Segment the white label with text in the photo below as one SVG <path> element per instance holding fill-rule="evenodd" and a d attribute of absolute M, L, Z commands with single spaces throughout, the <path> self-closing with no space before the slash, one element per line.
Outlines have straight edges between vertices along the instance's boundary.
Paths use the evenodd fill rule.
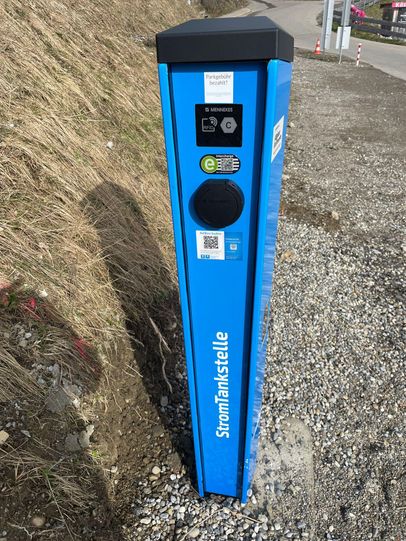
<path fill-rule="evenodd" d="M 273 134 L 272 155 L 271 162 L 274 162 L 273 161 L 279 152 L 282 147 L 283 138 L 284 120 L 284 116 L 281 117 L 281 118 L 274 127 Z"/>
<path fill-rule="evenodd" d="M 197 255 L 198 259 L 217 260 L 225 260 L 225 252 L 224 231 L 196 231 L 197 249 Z"/>
<path fill-rule="evenodd" d="M 224 103 L 233 104 L 234 72 L 204 72 L 204 83 L 205 103 Z"/>

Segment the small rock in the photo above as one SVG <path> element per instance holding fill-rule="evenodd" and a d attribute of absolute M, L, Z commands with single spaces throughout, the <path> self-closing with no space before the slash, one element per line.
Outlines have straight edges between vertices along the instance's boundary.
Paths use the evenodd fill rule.
<path fill-rule="evenodd" d="M 60 379 L 61 371 L 60 365 L 57 363 L 55 363 L 47 368 L 48 372 L 50 372 L 55 380 L 59 380 Z"/>
<path fill-rule="evenodd" d="M 46 290 L 44 289 L 42 290 L 40 290 L 38 294 L 40 298 L 47 298 L 48 296 L 48 294 Z"/>
<path fill-rule="evenodd" d="M 0 433 L 0 445 L 2 445 L 6 442 L 9 437 L 9 433 L 4 430 L 1 430 Z"/>
<path fill-rule="evenodd" d="M 280 531 L 282 528 L 281 524 L 277 523 L 275 523 L 274 526 L 275 531 Z"/>
<path fill-rule="evenodd" d="M 72 384 L 67 381 L 64 378 L 63 380 L 63 386 L 66 392 L 75 396 L 78 397 L 82 395 L 82 391 L 81 387 L 75 384 Z"/>
<path fill-rule="evenodd" d="M 78 440 L 79 435 L 78 433 L 74 433 L 72 434 L 68 434 L 65 439 L 65 449 L 69 452 L 73 452 L 81 450 L 82 448 Z"/>
<path fill-rule="evenodd" d="M 106 147 L 110 150 L 112 150 L 114 146 L 114 145 L 113 141 L 108 141 L 106 145 Z"/>
<path fill-rule="evenodd" d="M 197 538 L 199 536 L 200 532 L 199 528 L 194 528 L 188 533 L 188 537 L 194 539 L 192 538 Z"/>
<path fill-rule="evenodd" d="M 118 471 L 118 467 L 117 465 L 113 465 L 110 469 L 110 471 L 112 474 L 116 474 Z"/>
<path fill-rule="evenodd" d="M 158 466 L 154 466 L 151 471 L 153 475 L 158 476 L 160 475 L 161 471 L 161 470 Z"/>
<path fill-rule="evenodd" d="M 332 219 L 336 221 L 339 221 L 340 216 L 339 215 L 336 211 L 332 211 L 331 214 Z"/>
<path fill-rule="evenodd" d="M 168 397 L 166 396 L 162 396 L 160 402 L 162 407 L 167 407 L 169 402 Z"/>
<path fill-rule="evenodd" d="M 275 480 L 275 491 L 278 491 L 283 492 L 285 489 L 286 488 L 284 484 L 281 482 L 277 480 L 276 482 Z"/>
<path fill-rule="evenodd" d="M 149 525 L 151 522 L 152 518 L 149 516 L 150 517 L 145 517 L 140 520 L 140 523 L 145 525 Z"/>
<path fill-rule="evenodd" d="M 82 449 L 88 448 L 90 445 L 90 438 L 94 431 L 94 425 L 91 424 L 87 426 L 85 430 L 81 431 L 78 437 L 78 441 Z"/>
<path fill-rule="evenodd" d="M 294 260 L 295 256 L 294 252 L 292 250 L 288 250 L 284 252 L 281 257 L 281 262 L 288 261 L 286 262 L 290 262 Z"/>
<path fill-rule="evenodd" d="M 164 432 L 163 426 L 157 425 L 153 427 L 152 432 L 153 436 L 157 438 L 161 436 Z"/>
<path fill-rule="evenodd" d="M 42 515 L 34 515 L 31 521 L 32 525 L 37 528 L 39 528 L 43 527 L 46 521 L 46 518 Z"/>
<path fill-rule="evenodd" d="M 174 471 L 178 471 L 182 468 L 182 463 L 178 453 L 174 452 L 167 457 L 166 461 L 170 468 Z"/>
<path fill-rule="evenodd" d="M 58 413 L 64 410 L 67 406 L 71 405 L 72 401 L 63 388 L 58 387 L 52 392 L 51 392 L 46 401 L 46 406 L 48 410 L 54 413 Z"/>
<path fill-rule="evenodd" d="M 31 435 L 29 431 L 27 430 L 21 430 L 21 433 L 26 436 L 26 437 L 31 438 Z"/>

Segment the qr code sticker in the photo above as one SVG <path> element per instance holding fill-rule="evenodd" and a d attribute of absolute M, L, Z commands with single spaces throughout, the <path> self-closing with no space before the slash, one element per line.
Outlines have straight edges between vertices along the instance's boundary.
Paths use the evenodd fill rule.
<path fill-rule="evenodd" d="M 221 163 L 221 168 L 223 172 L 232 172 L 234 169 L 234 158 L 232 157 L 225 157 L 227 158 L 222 158 Z"/>
<path fill-rule="evenodd" d="M 219 248 L 219 237 L 215 236 L 205 235 L 203 238 L 204 249 L 211 250 L 218 250 Z"/>
<path fill-rule="evenodd" d="M 197 255 L 198 259 L 219 260 L 225 260 L 225 250 L 224 231 L 196 231 L 197 249 Z"/>
<path fill-rule="evenodd" d="M 220 157 L 222 158 L 218 158 L 218 163 L 219 165 L 218 170 L 222 173 L 234 173 L 238 171 L 240 167 L 240 161 L 237 156 L 233 155 L 224 155 Z"/>

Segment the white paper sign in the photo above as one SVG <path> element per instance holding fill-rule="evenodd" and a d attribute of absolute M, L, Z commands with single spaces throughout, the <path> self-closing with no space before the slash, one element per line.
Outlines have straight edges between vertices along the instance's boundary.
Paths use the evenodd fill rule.
<path fill-rule="evenodd" d="M 349 49 L 350 45 L 351 30 L 351 26 L 346 26 L 345 28 L 344 26 L 344 31 L 342 44 L 342 48 L 345 49 Z M 336 49 L 340 49 L 342 29 L 343 27 L 339 26 L 337 30 Z"/>
<path fill-rule="evenodd" d="M 221 260 L 225 260 L 225 254 L 224 231 L 200 231 L 196 231 L 197 249 L 197 255 L 198 259 Z"/>
<path fill-rule="evenodd" d="M 204 72 L 204 81 L 205 103 L 233 103 L 234 72 Z"/>
<path fill-rule="evenodd" d="M 271 161 L 272 163 L 275 158 L 280 150 L 282 146 L 283 138 L 284 120 L 284 116 L 281 117 L 281 118 L 274 127 L 273 134 L 272 154 Z"/>

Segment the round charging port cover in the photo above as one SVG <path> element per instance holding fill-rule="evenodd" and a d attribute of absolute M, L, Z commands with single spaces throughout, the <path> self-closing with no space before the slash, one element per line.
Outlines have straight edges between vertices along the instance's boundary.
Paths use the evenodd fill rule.
<path fill-rule="evenodd" d="M 242 192 L 236 184 L 228 180 L 208 180 L 201 185 L 195 193 L 194 198 L 194 208 L 199 219 L 206 224 L 214 228 L 218 229 L 226 227 L 237 221 L 242 212 L 244 204 L 244 200 Z"/>

